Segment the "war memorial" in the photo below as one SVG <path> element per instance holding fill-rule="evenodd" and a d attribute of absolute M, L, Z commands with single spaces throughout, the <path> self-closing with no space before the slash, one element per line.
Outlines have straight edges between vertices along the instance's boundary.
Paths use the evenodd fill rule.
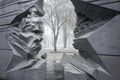
<path fill-rule="evenodd" d="M 75 12 L 77 16 L 76 24 L 76 28 L 74 30 L 73 29 L 75 38 L 73 39 L 74 43 L 73 44 L 74 48 L 78 50 L 77 54 L 76 52 L 71 55 L 64 53 L 61 58 L 60 61 L 57 61 L 56 58 L 50 58 L 49 55 L 53 55 L 48 52 L 43 52 L 42 49 L 42 45 L 41 43 L 43 39 L 43 35 L 44 31 L 43 26 L 44 22 L 42 22 L 42 17 L 44 16 L 45 12 L 43 8 L 44 6 L 44 1 L 42 0 L 0 0 L 0 79 L 3 80 L 120 80 L 120 1 L 118 0 L 71 0 L 75 8 Z"/>

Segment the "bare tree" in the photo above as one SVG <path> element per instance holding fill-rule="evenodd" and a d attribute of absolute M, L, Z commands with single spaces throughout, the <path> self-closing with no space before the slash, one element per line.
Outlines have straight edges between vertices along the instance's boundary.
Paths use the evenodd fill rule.
<path fill-rule="evenodd" d="M 46 13 L 44 17 L 44 20 L 47 26 L 48 25 L 50 27 L 53 33 L 54 46 L 54 50 L 56 53 L 57 49 L 57 45 L 58 35 L 60 34 L 60 30 L 62 29 L 66 29 L 61 27 L 66 27 L 69 25 L 67 24 L 71 22 L 68 21 L 72 20 L 72 18 L 70 19 L 70 13 L 71 11 L 69 2 L 71 1 L 65 0 L 50 0 L 46 3 L 45 4 L 45 11 Z M 66 35 L 67 37 L 67 34 Z"/>
<path fill-rule="evenodd" d="M 72 4 L 70 4 L 71 7 L 69 7 L 67 8 L 68 10 L 66 11 L 65 17 L 66 17 L 66 23 L 64 24 L 64 27 L 63 27 L 63 33 L 64 35 L 63 35 L 63 39 L 64 39 L 63 41 L 64 41 L 63 47 L 65 48 L 67 47 L 67 41 L 69 37 L 72 37 L 70 36 L 73 33 L 73 30 L 75 28 L 75 23 L 76 23 L 76 15 L 73 8 L 73 5 Z M 71 8 L 72 7 L 72 8 Z"/>

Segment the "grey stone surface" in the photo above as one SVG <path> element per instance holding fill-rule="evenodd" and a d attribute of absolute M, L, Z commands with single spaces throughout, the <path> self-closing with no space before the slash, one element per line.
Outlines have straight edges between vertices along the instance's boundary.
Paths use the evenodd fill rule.
<path fill-rule="evenodd" d="M 89 42 L 95 50 L 97 53 L 98 54 L 106 54 L 111 55 L 109 54 L 116 55 L 120 55 L 120 49 L 119 51 L 120 47 L 120 43 L 119 45 L 120 41 L 120 37 L 119 39 L 120 35 L 120 31 L 119 33 L 120 29 L 120 15 L 118 15 L 112 19 L 108 22 L 96 30 L 90 35 L 87 37 L 86 37 Z"/>
<path fill-rule="evenodd" d="M 63 58 L 60 64 L 55 64 L 53 60 L 52 62 L 47 59 L 47 65 L 46 62 L 39 61 L 38 59 L 34 59 L 26 61 L 25 62 L 22 58 L 14 57 L 13 58 L 11 62 L 11 60 L 12 56 L 11 51 L 6 51 L 10 49 L 7 45 L 7 42 L 5 36 L 8 32 L 1 32 L 0 37 L 1 35 L 0 42 L 0 48 L 3 50 L 0 50 L 0 77 L 4 77 L 5 70 L 9 70 L 9 71 L 6 78 L 9 80 L 60 80 L 96 80 L 94 79 L 101 80 L 119 80 L 120 78 L 119 76 L 120 72 L 119 65 L 120 59 L 116 57 L 111 57 L 108 55 L 119 55 L 119 49 L 120 45 L 118 43 L 120 42 L 119 39 L 120 34 L 119 31 L 120 31 L 119 27 L 120 17 L 119 15 L 115 17 L 114 16 L 119 13 L 120 9 L 120 2 L 118 3 L 104 4 L 105 3 L 111 2 L 114 0 L 99 0 L 94 2 L 88 3 L 82 2 L 85 1 L 93 1 L 91 0 L 72 0 L 74 5 L 76 9 L 75 10 L 77 14 L 80 13 L 84 14 L 89 20 L 94 22 L 92 26 L 95 26 L 94 32 L 91 27 L 89 31 L 93 31 L 80 37 L 79 38 L 80 35 L 77 36 L 75 40 L 75 44 L 74 45 L 76 49 L 79 49 L 80 55 L 76 55 L 72 56 L 68 55 L 63 56 Z M 27 9 L 34 5 L 38 9 L 40 13 L 39 14 L 41 17 L 44 13 L 43 9 L 42 11 L 43 5 L 43 0 L 38 0 L 37 4 L 35 0 L 4 0 L 6 1 L 0 0 L 0 11 L 0 27 L 4 28 L 7 26 L 2 26 L 12 22 L 13 23 L 20 19 L 24 17 L 28 14 Z M 90 23 L 86 21 L 82 26 L 86 27 L 85 24 L 89 24 Z M 108 77 L 109 73 L 105 70 L 107 70 L 111 73 L 112 77 Z M 98 56 L 98 54 L 102 54 L 103 56 Z M 105 53 L 109 56 L 104 56 Z M 4 52 L 3 49 L 7 49 Z M 22 15 L 16 16 L 19 14 L 21 14 Z M 101 24 L 102 20 L 103 22 L 101 26 Z M 8 66 L 9 62 L 11 64 Z M 117 79 L 112 79 L 113 77 Z M 23 14 L 20 13 L 26 12 Z M 2 4 L 4 1 L 4 5 Z M 93 4 L 97 4 L 97 5 L 93 5 Z M 100 6 L 98 6 L 99 3 Z M 7 2 L 10 1 L 12 2 Z M 80 24 L 79 22 L 78 25 Z M 100 24 L 99 26 L 97 25 Z"/>
<path fill-rule="evenodd" d="M 37 65 L 38 60 L 34 59 L 30 59 L 32 60 L 23 61 L 19 63 L 12 68 L 5 72 L 8 72 L 6 73 L 18 70 L 27 69 L 32 68 L 36 63 Z M 12 66 L 11 63 L 10 65 Z M 40 64 L 39 63 L 39 65 L 40 65 Z"/>
<path fill-rule="evenodd" d="M 66 71 L 64 77 L 65 75 L 65 79 L 63 80 L 88 80 L 87 77 L 88 76 L 84 73 L 82 74 L 78 74 L 67 72 Z M 91 80 L 92 80 L 92 79 L 91 78 Z"/>
<path fill-rule="evenodd" d="M 115 2 L 119 0 L 100 0 L 96 1 L 90 2 L 97 5 L 100 4 L 111 3 L 112 5 L 112 2 Z M 87 0 L 83 0 L 85 1 Z M 118 1 L 118 3 L 119 3 L 119 2 Z"/>
<path fill-rule="evenodd" d="M 110 15 L 114 15 L 120 13 L 106 8 L 105 8 L 95 5 L 89 3 L 79 0 L 71 0 L 73 4 L 75 7 L 76 14 L 80 13 L 85 15 L 89 18 L 93 20 L 98 20 L 98 19 L 102 20 L 107 16 L 111 17 L 110 16 Z"/>
<path fill-rule="evenodd" d="M 85 2 L 80 0 L 70 0 L 72 1 L 74 6 L 75 6 L 75 11 L 77 15 L 77 21 L 76 25 L 77 23 L 76 27 L 77 26 L 74 30 L 75 39 L 76 38 L 77 38 L 82 35 L 84 34 L 95 30 L 106 23 L 110 20 L 115 16 L 118 14 L 119 14 L 119 12 L 112 10 L 111 10 L 107 8 L 101 7 L 97 5 L 95 5 L 88 3 Z M 82 18 L 83 20 L 81 23 Z M 85 18 L 87 19 L 84 19 Z"/>
<path fill-rule="evenodd" d="M 7 68 L 9 65 L 12 59 L 13 53 L 12 55 L 12 51 L 0 50 L 0 78 L 5 78 L 6 76 L 6 72 Z"/>
<path fill-rule="evenodd" d="M 96 63 L 100 64 L 101 62 L 105 65 L 104 69 L 106 69 L 109 73 L 110 71 L 111 77 L 109 77 L 105 76 L 103 72 L 97 73 L 100 75 L 96 77 L 99 79 L 97 80 L 119 80 L 120 68 L 119 70 L 120 64 L 119 66 L 120 59 L 119 55 L 120 55 L 119 47 L 120 47 L 119 43 L 120 39 L 119 40 L 120 32 L 119 34 L 120 28 L 119 24 L 120 20 L 120 1 L 118 0 L 70 0 L 74 3 L 73 4 L 75 7 L 76 14 L 78 14 L 80 13 L 93 20 L 94 21 L 92 22 L 97 21 L 96 23 L 92 23 L 94 24 L 90 26 L 92 27 L 93 26 L 95 25 L 95 27 L 94 29 L 92 28 L 86 30 L 85 32 L 85 29 L 81 35 L 80 30 L 77 30 L 80 32 L 77 34 L 75 33 L 74 47 L 79 50 L 80 54 L 80 56 L 82 56 L 87 60 L 93 61 L 93 59 Z M 101 25 L 97 25 L 102 22 L 105 22 Z M 95 74 L 98 72 L 96 71 L 97 72 L 93 74 Z M 79 27 L 78 24 L 77 27 Z M 96 20 L 100 20 L 98 21 Z M 78 16 L 79 18 L 79 15 Z M 101 56 L 98 56 L 99 55 Z"/>
<path fill-rule="evenodd" d="M 100 80 L 105 80 L 103 79 L 108 80 L 115 80 L 113 79 L 112 79 L 110 74 L 103 68 L 99 65 L 97 63 L 93 62 L 90 60 L 85 59 L 77 55 L 73 56 L 70 56 L 64 55 L 62 60 L 61 63 L 63 63 L 65 67 L 69 65 L 68 64 L 72 65 L 73 69 L 70 68 L 70 66 L 64 69 L 68 69 L 67 68 L 69 69 L 65 71 L 68 71 L 70 74 L 71 76 L 71 73 L 75 75 L 76 76 L 77 76 L 76 73 L 80 75 L 78 76 L 82 76 L 82 73 L 84 74 L 87 74 L 82 77 L 86 79 L 85 80 L 88 78 L 92 79 L 93 80 L 97 80 L 95 79 Z M 79 79 L 79 77 L 76 77 L 76 79 Z M 83 72 L 81 73 L 79 72 Z"/>
<path fill-rule="evenodd" d="M 6 1 L 1 1 L 0 4 L 0 25 L 4 25 L 9 24 L 14 20 L 15 21 L 17 21 L 13 19 L 18 15 L 22 16 L 22 17 L 26 15 L 19 15 L 29 9 L 31 6 L 35 5 L 36 7 L 37 8 L 38 8 L 41 13 L 39 14 L 42 15 L 44 14 L 44 11 L 42 10 L 43 6 L 43 0 L 37 0 L 39 1 L 31 0 L 27 0 L 27 3 L 26 0 L 4 0 Z M 21 18 L 20 16 L 19 19 Z"/>
<path fill-rule="evenodd" d="M 120 43 L 119 41 L 120 41 L 119 37 L 120 35 L 119 30 L 120 32 L 120 25 L 119 27 L 120 23 L 119 24 L 120 20 L 120 16 L 118 15 L 112 19 L 105 24 L 99 28 L 92 32 L 81 36 L 77 39 L 75 41 L 75 48 L 79 49 L 80 52 L 83 53 L 83 56 L 87 56 L 91 59 L 92 58 L 98 63 L 104 62 L 103 63 L 110 73 L 111 73 L 112 77 L 112 78 L 110 79 L 115 78 L 119 79 L 119 75 L 118 77 L 119 71 L 120 70 L 119 67 L 120 67 L 119 62 L 120 62 L 119 58 L 117 58 L 117 55 L 120 55 L 119 53 L 120 53 L 119 49 L 120 45 L 117 43 Z M 104 56 L 107 55 L 107 56 L 111 56 L 112 57 L 106 57 L 102 58 L 102 60 L 100 61 L 96 60 L 99 58 L 100 59 L 97 55 L 99 55 L 100 54 Z M 115 61 L 116 59 L 113 59 L 112 56 L 116 55 L 117 60 L 116 64 L 117 65 L 113 67 L 113 65 L 116 63 L 112 61 Z M 104 79 L 108 77 L 104 77 L 104 75 L 102 75 Z M 106 61 L 109 61 L 109 63 L 106 63 Z M 95 57 L 96 54 L 97 57 Z"/>
<path fill-rule="evenodd" d="M 47 80 L 55 80 L 55 72 L 54 74 L 55 68 L 54 63 L 55 63 L 54 59 L 47 59 Z"/>
<path fill-rule="evenodd" d="M 22 77 L 22 75 L 24 75 L 23 80 L 27 80 L 25 79 L 31 77 L 31 79 L 33 80 L 37 80 L 31 76 L 35 76 L 36 78 L 35 74 L 38 74 L 42 72 L 42 70 L 41 70 L 37 72 L 37 69 L 42 66 L 39 65 L 43 63 L 37 62 L 40 59 L 34 59 L 26 61 L 20 56 L 13 56 L 12 50 L 11 49 L 8 44 L 8 40 L 9 41 L 13 38 L 8 38 L 8 36 L 7 36 L 10 31 L 9 30 L 14 27 L 13 26 L 17 28 L 20 26 L 15 24 L 17 23 L 21 23 L 19 22 L 24 18 L 28 16 L 30 19 L 30 16 L 33 17 L 37 17 L 34 15 L 35 16 L 29 14 L 33 14 L 31 9 L 31 13 L 30 11 L 31 7 L 33 8 L 33 5 L 37 10 L 37 16 L 38 14 L 37 18 L 39 18 L 39 16 L 43 16 L 44 15 L 43 6 L 43 0 L 0 0 L 0 37 L 1 35 L 0 42 L 0 78 L 3 77 L 5 78 L 6 74 L 5 74 L 7 71 L 7 79 L 12 79 L 16 80 L 16 79 L 21 80 L 19 77 L 23 78 Z M 23 42 L 23 44 L 25 43 L 18 39 L 18 36 L 15 35 L 11 37 L 14 37 L 15 39 L 13 40 L 17 42 L 12 43 L 14 44 L 18 42 L 23 46 L 22 44 Z M 23 57 L 24 55 L 24 51 L 21 50 L 23 49 L 17 47 L 13 52 L 15 52 L 15 50 L 22 53 L 21 54 Z M 33 32 L 37 34 L 36 29 L 34 29 Z M 31 53 L 35 51 L 36 52 L 38 50 L 34 50 L 32 49 Z M 38 75 L 38 77 L 42 77 L 41 78 L 41 80 L 43 75 Z M 34 35 L 36 37 L 34 38 L 38 43 L 38 40 L 35 39 L 37 37 Z M 16 76 L 20 76 L 17 78 L 15 79 L 15 75 Z M 28 55 L 26 56 L 32 58 L 30 57 L 32 56 Z M 38 47 L 38 45 L 35 45 L 35 47 Z M 31 74 L 29 73 L 33 71 L 33 73 L 31 73 Z M 35 55 L 36 57 L 36 54 L 32 54 Z M 42 47 L 40 46 L 39 46 L 40 48 Z M 26 75 L 23 74 L 26 73 Z M 32 20 L 34 23 L 33 19 Z M 31 47 L 30 44 L 29 46 Z M 44 71 L 46 72 L 45 69 Z M 21 72 L 16 72 L 19 71 Z M 40 21 L 39 23 L 41 23 Z M 40 30 L 42 30 L 41 28 Z M 14 46 L 16 46 L 15 44 Z M 28 75 L 30 74 L 30 76 Z M 38 79 L 39 80 L 40 78 Z"/>
<path fill-rule="evenodd" d="M 120 12 L 120 7 L 119 9 L 120 5 L 120 1 L 119 3 L 114 3 L 106 5 L 102 5 L 102 7 L 104 7 L 115 10 Z"/>
<path fill-rule="evenodd" d="M 20 0 L 18 5 L 14 5 L 9 7 L 10 9 L 11 10 L 12 10 L 11 7 L 13 7 L 17 6 L 16 9 L 19 5 L 21 9 L 22 10 L 24 10 L 19 12 L 22 14 L 18 15 L 17 13 L 17 17 L 13 19 L 10 25 L 11 32 L 8 37 L 9 41 L 8 39 L 9 44 L 13 51 L 14 55 L 21 57 L 27 60 L 30 59 L 34 58 L 39 52 L 41 49 L 41 44 L 40 44 L 42 40 L 43 40 L 42 35 L 44 31 L 43 30 L 43 25 L 41 19 L 41 18 L 44 14 L 43 9 L 43 0 L 39 0 L 35 1 L 27 0 L 27 3 L 26 0 L 22 0 L 21 2 Z M 25 7 L 25 9 L 22 8 Z M 30 4 L 32 5 L 27 5 Z M 7 10 L 6 8 L 5 11 Z M 19 8 L 18 10 L 20 10 Z"/>
<path fill-rule="evenodd" d="M 83 80 L 87 80 L 87 76 L 85 72 L 74 67 L 69 63 L 68 63 L 64 65 L 64 80 L 79 80 L 79 79 Z"/>
<path fill-rule="evenodd" d="M 108 70 L 113 77 L 114 78 L 116 78 L 113 80 L 119 80 L 120 78 L 120 63 L 119 65 L 120 61 L 120 58 L 119 57 L 111 56 L 100 56 L 100 57 L 104 62 L 104 63 L 106 66 Z"/>
<path fill-rule="evenodd" d="M 118 0 L 103 0 L 99 1 L 91 2 L 92 4 L 99 5 L 103 7 L 107 8 L 118 11 L 120 12 L 120 7 L 119 9 L 120 5 L 120 1 Z"/>
<path fill-rule="evenodd" d="M 30 69 L 24 69 L 20 70 L 12 71 L 8 73 L 6 78 L 9 80 L 48 80 L 46 79 L 47 77 L 47 72 L 46 74 L 47 71 L 46 66 L 46 62 L 42 64 L 41 65 L 39 68 L 35 69 L 34 68 Z"/>
<path fill-rule="evenodd" d="M 64 67 L 62 63 L 55 63 L 55 72 L 54 70 L 55 74 L 55 80 L 64 80 Z"/>
<path fill-rule="evenodd" d="M 10 63 L 9 64 L 9 65 L 6 70 L 6 72 L 18 65 L 20 63 L 24 61 L 26 61 L 22 58 L 14 55 L 13 56 Z"/>
<path fill-rule="evenodd" d="M 86 2 L 87 2 L 94 5 L 98 5 L 102 7 L 108 8 L 113 10 L 118 11 L 120 12 L 120 7 L 119 9 L 120 5 L 119 7 L 120 3 L 120 1 L 118 0 L 80 0 Z"/>
<path fill-rule="evenodd" d="M 7 36 L 10 32 L 11 31 L 6 31 L 4 32 L 0 32 L 0 49 L 10 49 L 10 47 L 7 40 Z"/>
<path fill-rule="evenodd" d="M 79 50 L 80 54 L 80 56 L 81 56 L 86 59 L 90 59 L 92 61 L 100 65 L 105 68 L 105 66 L 101 60 L 98 56 L 97 52 L 95 50 L 89 42 L 89 39 L 88 41 L 87 37 L 83 38 L 79 38 L 74 40 L 74 44 L 73 44 L 75 48 Z"/>

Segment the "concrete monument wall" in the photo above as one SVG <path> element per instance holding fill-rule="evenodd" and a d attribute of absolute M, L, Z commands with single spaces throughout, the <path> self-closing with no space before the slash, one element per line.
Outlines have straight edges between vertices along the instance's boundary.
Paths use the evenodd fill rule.
<path fill-rule="evenodd" d="M 74 31 L 75 35 L 74 44 L 73 44 L 75 48 L 79 50 L 81 56 L 82 56 L 89 60 L 89 59 L 94 61 L 95 62 L 96 62 L 102 66 L 102 65 L 106 66 L 104 68 L 108 70 L 108 71 L 111 75 L 113 78 L 113 79 L 111 78 L 110 80 L 119 80 L 120 78 L 120 68 L 119 70 L 120 64 L 120 40 L 119 38 L 120 34 L 119 29 L 120 31 L 120 1 L 116 0 L 71 0 L 73 3 L 74 4 L 76 13 L 78 18 L 77 19 L 77 26 Z M 105 80 L 109 80 L 110 79 L 107 79 L 103 76 Z M 104 80 L 99 78 L 98 80 Z M 97 59 L 99 58 L 100 60 Z"/>

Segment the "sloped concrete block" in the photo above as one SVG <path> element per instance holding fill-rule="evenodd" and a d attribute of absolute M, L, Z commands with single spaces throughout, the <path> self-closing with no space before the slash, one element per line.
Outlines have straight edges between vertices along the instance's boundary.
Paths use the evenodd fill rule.
<path fill-rule="evenodd" d="M 71 75 L 71 80 L 73 79 L 74 80 L 72 77 L 72 75 L 75 79 L 76 80 L 80 79 L 81 76 L 81 79 L 86 80 L 88 79 L 89 80 L 89 79 L 92 80 L 105 80 L 103 79 L 108 80 L 114 80 L 107 70 L 106 70 L 96 63 L 91 61 L 92 60 L 85 59 L 77 55 L 71 56 L 64 55 L 61 62 L 62 64 L 63 62 L 65 70 L 63 71 L 65 71 L 65 75 L 67 74 L 66 78 Z M 78 76 L 79 74 L 79 77 L 77 77 Z M 76 75 L 76 78 L 75 77 Z"/>
<path fill-rule="evenodd" d="M 0 49 L 10 49 L 10 47 L 8 43 L 7 38 L 9 36 L 7 36 L 10 32 L 11 31 L 6 31 L 4 32 L 0 32 Z"/>
<path fill-rule="evenodd" d="M 43 63 L 40 67 L 35 69 L 36 68 L 30 68 L 18 70 L 8 72 L 7 75 L 6 79 L 11 80 L 47 80 L 46 77 L 47 79 L 47 75 L 46 71 L 47 73 L 46 67 L 46 63 Z M 38 65 L 39 65 L 39 64 L 38 63 Z"/>
<path fill-rule="evenodd" d="M 81 80 L 79 79 L 83 80 L 87 80 L 87 75 L 83 74 L 85 73 L 81 74 L 76 74 L 68 72 L 65 72 L 65 80 Z M 91 78 L 90 80 L 92 80 Z"/>
<path fill-rule="evenodd" d="M 54 70 L 55 74 L 55 80 L 64 80 L 64 67 L 62 63 L 56 63 L 55 66 L 55 72 Z"/>
<path fill-rule="evenodd" d="M 119 45 L 120 41 L 120 31 L 119 33 L 120 29 L 120 15 L 118 15 L 112 19 L 108 22 L 93 32 L 93 33 L 86 37 L 89 42 L 98 54 L 107 54 L 111 55 L 109 54 L 116 55 L 120 55 L 120 43 Z"/>
<path fill-rule="evenodd" d="M 89 18 L 93 20 L 98 20 L 98 19 L 102 20 L 103 19 L 107 16 L 109 16 L 109 18 L 111 14 L 112 15 L 118 14 L 118 12 L 113 10 L 108 9 L 103 7 L 97 6 L 99 5 L 94 5 L 91 3 L 80 0 L 71 0 L 74 6 L 75 6 L 75 10 L 77 14 L 80 13 L 85 15 Z M 118 8 L 119 8 L 119 7 L 118 6 Z"/>
<path fill-rule="evenodd" d="M 13 53 L 12 55 L 12 51 L 2 50 L 0 50 L 0 78 L 4 78 L 3 79 L 6 77 L 6 72 L 7 68 L 9 65 L 12 59 Z"/>
<path fill-rule="evenodd" d="M 105 66 L 99 57 L 97 53 L 90 43 L 89 44 L 89 40 L 86 38 L 78 38 L 80 39 L 75 39 L 74 42 L 73 46 L 77 49 L 79 50 L 80 56 L 81 56 L 86 59 L 89 59 L 94 62 L 100 65 L 105 68 Z"/>
<path fill-rule="evenodd" d="M 119 45 L 120 41 L 120 32 L 119 34 L 120 28 L 120 15 L 117 15 L 102 26 L 95 30 L 91 32 L 85 34 L 81 36 L 74 40 L 74 47 L 79 50 L 80 53 L 83 53 L 79 55 L 84 56 L 86 57 L 84 58 L 88 58 L 88 59 L 96 61 L 96 62 L 102 66 L 103 65 L 105 65 L 105 68 L 111 73 L 112 77 L 111 79 L 114 80 L 117 76 L 117 79 L 119 79 L 119 75 L 118 77 L 119 72 L 119 68 L 120 66 L 118 65 L 119 61 L 119 57 L 117 60 L 117 63 L 116 65 L 115 62 L 112 61 L 116 61 L 116 59 L 111 58 L 114 57 L 116 57 L 120 55 L 120 43 Z M 101 56 L 105 58 L 101 58 L 100 56 L 97 55 L 103 55 Z M 114 68 L 115 66 L 113 67 L 114 64 L 118 67 Z M 104 78 L 102 79 L 105 79 L 104 74 L 103 76 Z M 109 57 L 104 57 L 107 56 Z M 104 64 L 101 64 L 102 63 Z"/>
<path fill-rule="evenodd" d="M 26 60 L 18 56 L 14 55 L 13 56 L 10 63 L 9 64 L 8 68 L 7 66 L 6 72 L 13 68 L 22 62 L 24 62 Z"/>
<path fill-rule="evenodd" d="M 112 76 L 114 79 L 115 80 L 119 80 L 120 78 L 119 74 L 120 76 L 120 63 L 119 65 L 120 61 L 120 58 L 119 57 L 111 56 L 98 56 L 100 57 L 103 62 L 104 60 L 104 63 L 107 68 L 109 72 Z"/>
<path fill-rule="evenodd" d="M 87 80 L 88 77 L 87 76 L 85 72 L 76 68 L 75 68 L 69 63 L 68 63 L 64 65 L 64 80 L 79 80 L 79 79 L 83 80 Z"/>

